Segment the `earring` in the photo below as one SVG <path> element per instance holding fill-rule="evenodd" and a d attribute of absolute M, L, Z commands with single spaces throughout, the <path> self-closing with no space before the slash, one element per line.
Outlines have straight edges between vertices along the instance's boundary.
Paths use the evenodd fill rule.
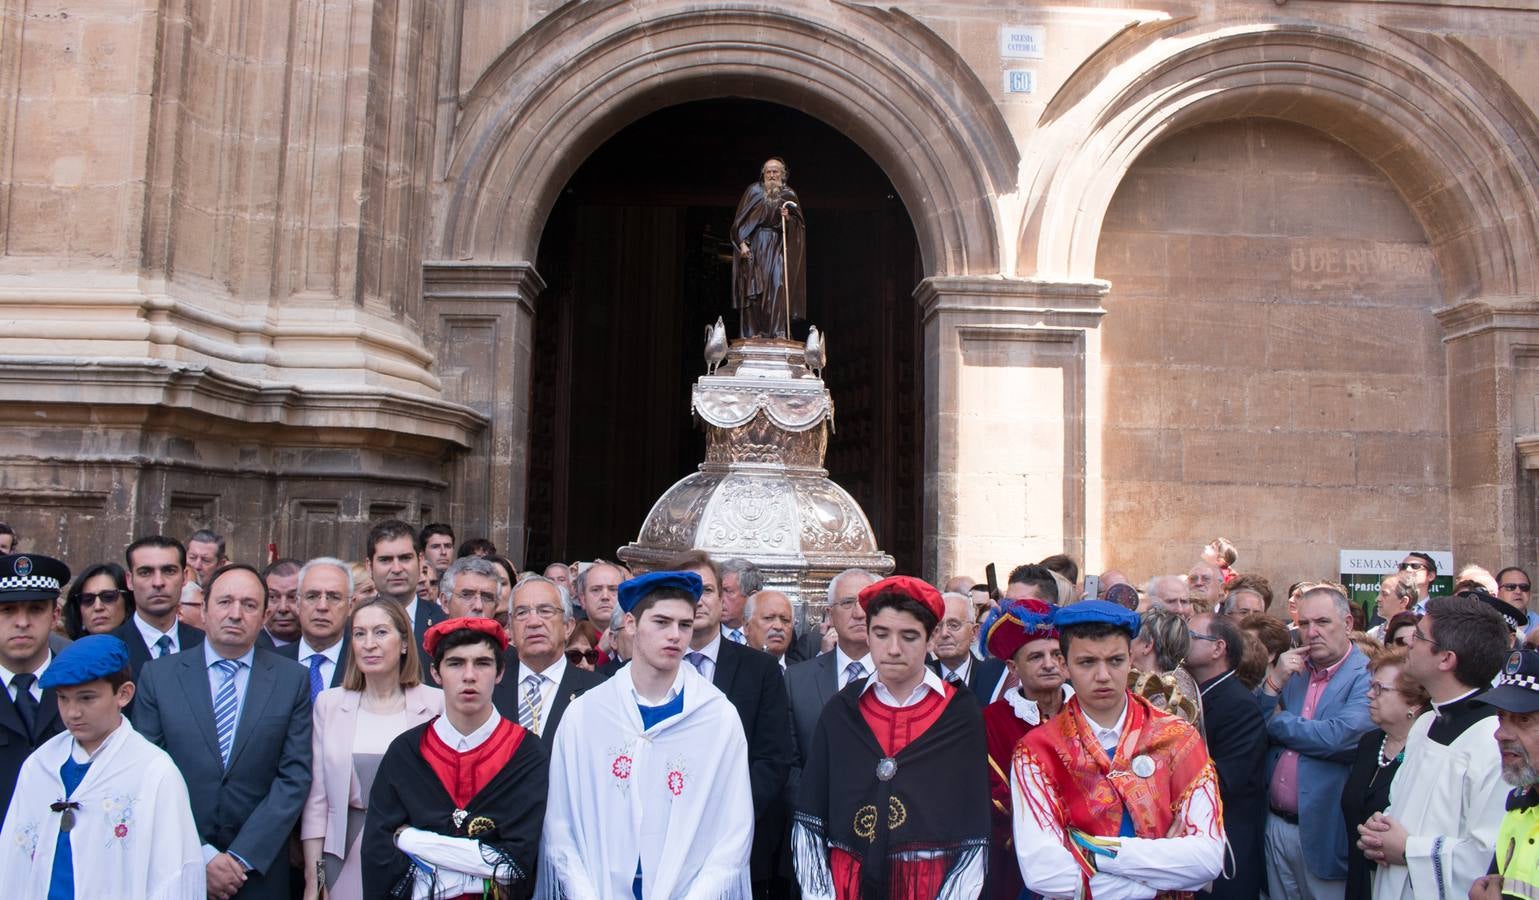
<path fill-rule="evenodd" d="M 1407 711 L 1407 718 L 1413 720 L 1415 719 L 1416 715 L 1415 711 Z"/>

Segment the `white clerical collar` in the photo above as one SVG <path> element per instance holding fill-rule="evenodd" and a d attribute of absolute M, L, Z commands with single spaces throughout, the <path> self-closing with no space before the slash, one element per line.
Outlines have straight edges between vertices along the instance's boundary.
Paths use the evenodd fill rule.
<path fill-rule="evenodd" d="M 872 677 L 868 679 L 861 693 L 875 691 L 876 700 L 888 706 L 902 708 L 914 705 L 924 699 L 927 689 L 945 696 L 945 684 L 939 676 L 927 666 L 923 666 L 923 679 L 906 700 L 900 702 L 882 682 L 880 677 Z"/>
<path fill-rule="evenodd" d="M 165 636 L 171 639 L 173 652 L 181 649 L 176 626 L 177 622 L 173 619 L 171 627 L 165 631 L 161 631 L 141 617 L 137 611 L 133 614 L 133 620 L 147 647 L 154 649 L 160 637 Z"/>
<path fill-rule="evenodd" d="M 713 638 L 711 642 L 697 651 L 692 650 L 688 652 L 697 652 L 701 654 L 712 662 L 713 666 L 716 664 L 722 640 L 722 636 L 718 629 L 718 633 Z"/>
<path fill-rule="evenodd" d="M 1484 689 L 1485 688 L 1476 688 L 1468 691 L 1463 694 L 1442 702 L 1431 702 L 1435 712 L 1440 713 L 1446 707 L 1468 698 Z"/>
<path fill-rule="evenodd" d="M 859 659 L 855 659 L 849 656 L 836 644 L 835 648 L 836 658 L 836 668 L 841 678 L 852 662 L 860 663 L 866 675 L 872 675 L 875 670 L 869 652 Z"/>
<path fill-rule="evenodd" d="M 642 696 L 636 689 L 634 680 L 635 664 L 633 663 L 623 668 L 629 677 L 630 691 L 634 700 L 638 705 L 648 707 L 665 705 L 675 699 L 683 690 L 684 672 L 685 664 L 681 664 L 676 672 L 675 678 L 669 689 L 661 699 L 654 702 Z"/>
<path fill-rule="evenodd" d="M 535 675 L 540 675 L 554 683 L 559 685 L 564 675 L 568 662 L 564 654 L 557 657 L 556 661 L 541 671 L 537 672 L 531 668 L 520 658 L 517 675 L 517 684 L 522 685 L 526 678 Z"/>
<path fill-rule="evenodd" d="M 37 679 L 33 684 L 34 688 L 37 687 L 37 680 L 40 680 L 42 676 L 47 669 L 51 662 L 52 656 L 51 649 L 45 656 L 43 663 L 33 672 Z M 0 684 L 3 684 L 4 688 L 9 689 L 12 681 L 16 674 L 2 665 L 0 665 Z"/>
<path fill-rule="evenodd" d="M 436 718 L 433 726 L 436 734 L 445 744 L 461 753 L 469 752 L 488 740 L 499 724 L 501 718 L 494 708 L 489 708 L 486 720 L 469 734 L 461 734 L 449 720 L 448 715 L 441 715 Z"/>
<path fill-rule="evenodd" d="M 1129 703 L 1125 697 L 1124 707 L 1114 725 L 1110 728 L 1103 727 L 1092 718 L 1085 714 L 1086 720 L 1101 747 L 1106 751 L 1109 757 L 1114 755 L 1126 722 Z"/>
<path fill-rule="evenodd" d="M 325 650 L 315 650 L 308 642 L 306 638 L 300 637 L 297 655 L 298 661 L 307 665 L 310 658 L 315 655 L 320 655 L 334 664 L 338 664 L 342 642 L 340 638 Z"/>

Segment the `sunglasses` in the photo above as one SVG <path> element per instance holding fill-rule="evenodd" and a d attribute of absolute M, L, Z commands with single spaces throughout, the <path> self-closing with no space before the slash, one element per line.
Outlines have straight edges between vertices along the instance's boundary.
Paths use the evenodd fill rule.
<path fill-rule="evenodd" d="M 1422 571 L 1428 568 L 1426 564 L 1418 562 L 1406 562 L 1400 564 L 1398 567 L 1400 571 Z"/>
<path fill-rule="evenodd" d="M 569 663 L 574 664 L 586 663 L 589 665 L 596 665 L 598 660 L 598 651 L 591 649 L 585 651 L 573 648 L 565 651 L 566 657 Z"/>
<path fill-rule="evenodd" d="M 123 598 L 123 592 L 113 589 L 97 592 L 84 592 L 80 594 L 80 603 L 83 608 L 95 605 L 99 601 L 102 605 L 109 606 L 117 603 Z"/>
<path fill-rule="evenodd" d="M 1527 583 L 1505 583 L 1500 585 L 1501 589 L 1511 591 L 1528 592 L 1531 588 L 1531 584 Z"/>

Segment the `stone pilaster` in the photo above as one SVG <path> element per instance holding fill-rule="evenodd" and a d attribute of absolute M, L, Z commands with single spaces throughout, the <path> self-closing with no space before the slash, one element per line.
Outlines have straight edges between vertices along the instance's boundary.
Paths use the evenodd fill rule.
<path fill-rule="evenodd" d="M 914 291 L 922 310 L 925 361 L 925 577 L 938 580 L 960 572 L 980 578 L 987 563 L 996 562 L 1002 582 L 1011 566 L 1062 551 L 1079 558 L 1087 571 L 1097 571 L 1101 558 L 1099 325 L 1106 282 L 1056 282 L 985 277 L 931 277 Z"/>
<path fill-rule="evenodd" d="M 526 500 L 532 377 L 534 302 L 546 285 L 530 262 L 498 264 L 430 262 L 423 266 L 423 293 L 429 332 L 428 345 L 433 348 L 445 400 L 467 406 L 490 419 L 468 453 L 451 463 L 450 502 L 441 516 L 465 536 L 486 535 L 517 564 L 524 564 Z"/>
<path fill-rule="evenodd" d="M 1456 565 L 1475 562 L 1493 567 L 1508 565 L 1534 566 L 1539 545 L 1539 300 L 1504 297 L 1474 299 L 1450 307 L 1437 314 L 1445 330 L 1448 373 L 1450 456 L 1450 526 Z"/>

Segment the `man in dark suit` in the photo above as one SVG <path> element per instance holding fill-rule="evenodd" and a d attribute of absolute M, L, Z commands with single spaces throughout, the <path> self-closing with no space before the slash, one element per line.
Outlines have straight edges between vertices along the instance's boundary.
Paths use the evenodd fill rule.
<path fill-rule="evenodd" d="M 366 539 L 365 556 L 379 596 L 399 603 L 413 624 L 414 640 L 421 661 L 424 682 L 436 686 L 431 674 L 431 661 L 423 649 L 423 639 L 429 627 L 448 617 L 441 607 L 416 596 L 421 573 L 421 549 L 417 543 L 417 532 L 407 523 L 397 520 L 388 520 L 373 526 Z"/>
<path fill-rule="evenodd" d="M 1191 643 L 1185 666 L 1199 684 L 1208 749 L 1217 773 L 1226 834 L 1233 852 L 1234 867 L 1231 875 L 1217 879 L 1206 896 L 1236 900 L 1258 897 L 1266 882 L 1263 850 L 1267 805 L 1264 769 L 1268 742 L 1264 723 L 1254 696 L 1240 681 L 1235 671 L 1244 654 L 1243 635 L 1231 617 L 1200 612 L 1189 620 Z"/>
<path fill-rule="evenodd" d="M 125 551 L 129 586 L 134 596 L 135 612 L 112 632 L 127 645 L 135 683 L 145 663 L 197 646 L 203 642 L 203 632 L 179 621 L 177 614 L 187 573 L 185 547 L 174 538 L 157 535 L 140 538 L 130 544 Z"/>
<path fill-rule="evenodd" d="M 721 602 L 716 564 L 702 551 L 691 551 L 674 557 L 664 569 L 693 572 L 701 577 L 704 587 L 696 609 L 691 646 L 684 658 L 726 695 L 738 712 L 747 739 L 751 784 L 756 820 L 751 858 L 751 873 L 756 895 L 770 889 L 770 881 L 777 876 L 776 860 L 786 837 L 786 820 L 790 812 L 783 793 L 795 750 L 789 728 L 790 716 L 783 677 L 777 661 L 767 654 L 725 639 L 721 631 Z"/>
<path fill-rule="evenodd" d="M 0 691 L 0 822 L 3 822 L 22 764 L 34 749 L 63 730 L 53 689 L 43 690 L 37 681 L 52 661 L 49 638 L 59 592 L 70 579 L 70 570 L 60 561 L 33 554 L 0 555 L 0 683 L 4 689 Z"/>
<path fill-rule="evenodd" d="M 807 757 L 817 721 L 829 699 L 850 682 L 873 674 L 875 670 L 867 647 L 866 617 L 858 602 L 859 591 L 878 579 L 864 569 L 852 568 L 839 573 L 830 582 L 826 603 L 827 621 L 838 637 L 834 651 L 788 666 L 785 676 L 797 752 L 789 778 L 788 795 L 794 802 L 801 768 Z"/>
<path fill-rule="evenodd" d="M 298 639 L 273 651 L 306 667 L 311 701 L 325 688 L 341 686 L 349 652 L 348 627 L 352 588 L 351 573 L 346 563 L 338 559 L 323 557 L 308 561 L 298 572 L 297 607 L 300 632 Z"/>
<path fill-rule="evenodd" d="M 972 653 L 977 633 L 977 626 L 972 617 L 972 605 L 969 597 L 959 593 L 943 594 L 946 614 L 939 625 L 932 640 L 933 658 L 926 664 L 945 681 L 972 689 L 980 707 L 985 707 L 995 699 L 1006 674 L 1005 666 L 1002 660 L 992 658 L 980 660 Z"/>
<path fill-rule="evenodd" d="M 300 635 L 299 612 L 299 575 L 304 563 L 297 559 L 281 558 L 267 565 L 261 573 L 268 592 L 268 611 L 264 626 L 259 633 L 256 646 L 270 650 L 275 650 L 295 642 Z"/>
<path fill-rule="evenodd" d="M 605 675 L 579 668 L 565 656 L 565 637 L 572 620 L 572 603 L 562 587 L 542 576 L 533 576 L 519 583 L 513 590 L 510 603 L 511 643 L 508 651 L 506 675 L 493 689 L 493 702 L 500 714 L 541 736 L 547 746 L 551 745 L 565 710 L 573 699 L 605 680 Z"/>
<path fill-rule="evenodd" d="M 141 674 L 132 724 L 148 739 L 166 750 L 184 776 L 203 848 L 209 897 L 286 898 L 290 892 L 290 871 L 286 855 L 288 841 L 307 798 L 311 779 L 311 707 L 307 673 L 302 666 L 254 646 L 265 615 L 266 589 L 256 569 L 235 563 L 212 573 L 205 595 L 205 620 L 210 632 L 203 646 L 146 664 Z"/>

